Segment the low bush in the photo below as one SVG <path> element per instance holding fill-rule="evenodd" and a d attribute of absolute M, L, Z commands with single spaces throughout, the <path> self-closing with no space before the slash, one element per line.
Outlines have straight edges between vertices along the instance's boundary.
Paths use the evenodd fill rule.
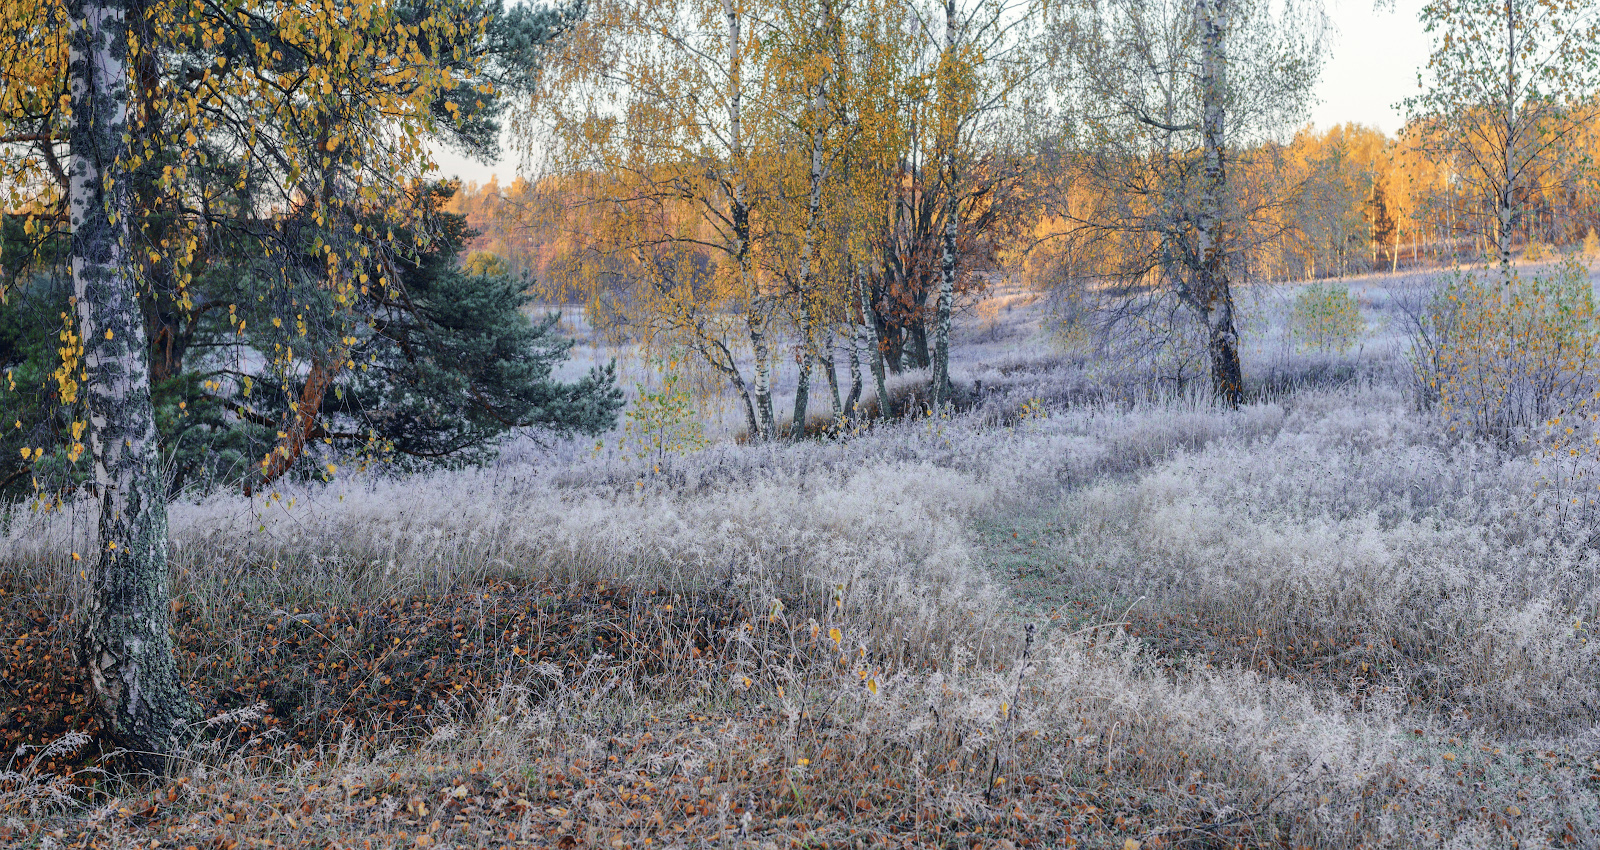
<path fill-rule="evenodd" d="M 1301 349 L 1323 352 L 1345 353 L 1361 339 L 1366 327 L 1359 303 L 1344 284 L 1330 282 L 1306 285 L 1295 297 L 1291 313 L 1291 331 Z"/>
<path fill-rule="evenodd" d="M 1592 399 L 1600 356 L 1600 330 L 1587 269 L 1570 259 L 1545 274 L 1526 279 L 1514 272 L 1468 272 L 1452 277 L 1412 319 L 1414 341 L 1411 355 L 1418 397 L 1424 407 L 1437 409 L 1451 429 L 1507 441 L 1519 431 L 1542 425 L 1558 414 L 1580 415 Z"/>

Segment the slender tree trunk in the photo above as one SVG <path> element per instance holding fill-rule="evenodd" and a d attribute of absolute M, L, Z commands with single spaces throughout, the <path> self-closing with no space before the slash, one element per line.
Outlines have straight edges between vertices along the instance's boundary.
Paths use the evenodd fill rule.
<path fill-rule="evenodd" d="M 870 318 L 864 313 L 862 322 L 847 335 L 847 345 L 850 361 L 851 387 L 842 409 L 845 415 L 853 420 L 856 416 L 856 408 L 862 393 L 862 377 L 860 359 L 860 349 L 863 336 L 872 332 Z"/>
<path fill-rule="evenodd" d="M 1227 0 L 1198 0 L 1202 38 L 1202 191 L 1198 219 L 1200 265 L 1196 290 L 1205 309 L 1213 393 L 1223 404 L 1236 409 L 1243 401 L 1243 383 L 1227 260 L 1225 223 L 1222 207 L 1227 189 L 1226 156 L 1226 129 L 1227 57 L 1225 40 L 1228 23 Z"/>
<path fill-rule="evenodd" d="M 769 440 L 776 435 L 772 400 L 770 351 L 766 336 L 767 317 L 763 308 L 764 297 L 751 271 L 751 254 L 748 194 L 742 132 L 742 76 L 741 11 L 736 0 L 723 0 L 723 8 L 728 30 L 728 103 L 730 158 L 735 177 L 730 205 L 734 243 L 732 248 L 740 279 L 741 290 L 749 301 L 745 317 L 755 362 L 753 386 L 758 427 L 751 436 Z"/>
<path fill-rule="evenodd" d="M 817 85 L 808 111 L 811 119 L 807 214 L 802 250 L 799 301 L 799 316 L 802 336 L 798 378 L 791 434 L 797 438 L 804 436 L 808 411 L 811 367 L 816 354 L 815 331 L 812 320 L 811 302 L 815 293 L 815 266 L 816 240 L 820 217 L 823 182 L 826 176 L 823 155 L 823 110 L 825 103 L 825 89 Z M 837 392 L 833 398 L 837 407 Z"/>
<path fill-rule="evenodd" d="M 878 401 L 879 417 L 886 419 L 891 417 L 891 404 L 886 386 L 883 340 L 872 307 L 872 302 L 866 276 L 863 272 L 858 278 L 860 282 L 860 296 L 865 328 L 870 352 L 870 363 L 875 382 Z"/>
<path fill-rule="evenodd" d="M 1505 7 L 1506 35 L 1506 74 L 1504 82 L 1504 127 L 1501 183 L 1496 198 L 1497 229 L 1496 244 L 1499 263 L 1504 281 L 1509 283 L 1511 275 L 1511 254 L 1515 207 L 1513 184 L 1518 144 L 1517 122 L 1518 50 L 1517 33 L 1519 4 L 1507 0 Z"/>
<path fill-rule="evenodd" d="M 1512 261 L 1513 227 L 1515 208 L 1515 203 L 1509 182 L 1501 190 L 1496 200 L 1496 254 L 1503 278 L 1509 281 Z M 1510 166 L 1508 153 L 1506 165 Z M 1505 179 L 1510 180 L 1509 173 Z"/>
<path fill-rule="evenodd" d="M 68 5 L 71 33 L 68 72 L 71 103 L 69 189 L 75 311 L 84 352 L 84 400 L 89 420 L 89 438 L 100 502 L 98 551 L 90 554 L 92 591 L 77 653 L 86 670 L 95 711 L 110 734 L 148 769 L 162 771 L 192 710 L 179 678 L 170 633 L 167 516 L 149 374 L 149 350 L 134 276 L 135 262 L 129 251 L 132 207 L 128 175 L 123 166 L 127 153 L 128 123 L 128 0 L 73 0 Z"/>
<path fill-rule="evenodd" d="M 707 348 L 702 350 L 703 356 L 728 378 L 731 385 L 742 403 L 749 435 L 752 440 L 757 439 L 760 433 L 756 410 L 750 391 L 742 377 L 732 353 L 719 343 L 707 339 Z M 707 353 L 713 351 L 718 354 Z"/>
<path fill-rule="evenodd" d="M 766 335 L 766 320 L 752 309 L 745 317 L 755 359 L 754 378 L 754 399 L 759 428 L 758 436 L 763 439 L 773 439 L 775 435 L 775 422 L 771 378 L 771 354 Z"/>
<path fill-rule="evenodd" d="M 856 417 L 856 408 L 861 397 L 863 388 L 859 349 L 855 339 L 851 339 L 849 350 L 851 383 L 849 391 L 842 408 L 846 415 L 852 419 Z"/>
<path fill-rule="evenodd" d="M 824 370 L 824 374 L 829 385 L 832 415 L 837 419 L 843 412 L 839 384 L 836 367 L 836 348 L 833 333 L 831 329 L 825 333 L 824 340 L 820 350 L 826 352 L 826 356 L 819 355 L 818 359 Z"/>
<path fill-rule="evenodd" d="M 959 134 L 956 115 L 944 114 L 941 121 L 943 154 L 944 190 L 946 194 L 944 209 L 945 220 L 941 240 L 940 279 L 936 308 L 932 362 L 932 383 L 930 389 L 932 407 L 935 412 L 941 410 L 949 395 L 949 343 L 957 260 L 958 212 L 956 176 L 956 148 Z M 956 13 L 955 0 L 945 0 L 945 62 L 956 61 Z M 954 93 L 946 92 L 945 97 L 951 97 Z"/>
<path fill-rule="evenodd" d="M 889 236 L 885 241 L 879 284 L 873 295 L 875 305 L 887 304 L 890 309 L 873 312 L 881 353 L 889 370 L 898 375 L 908 367 L 905 361 L 912 325 L 918 323 L 922 304 L 916 301 L 912 269 L 907 267 L 913 260 L 914 245 L 904 243 L 915 240 L 906 233 L 915 231 L 911 203 L 897 186 L 892 200 L 893 220 L 886 226 Z M 916 191 L 919 177 L 914 169 L 902 162 L 901 178 L 909 177 L 912 192 Z"/>
<path fill-rule="evenodd" d="M 804 436 L 806 420 L 808 413 L 813 341 L 813 330 L 809 310 L 802 304 L 800 319 L 802 340 L 798 355 L 798 374 L 792 421 L 790 431 L 792 437 L 799 438 Z"/>
<path fill-rule="evenodd" d="M 932 359 L 932 399 L 935 410 L 940 409 L 949 397 L 951 386 L 949 375 L 949 340 L 952 318 L 957 256 L 956 250 L 957 225 L 955 220 L 956 206 L 953 200 L 947 204 L 947 218 L 942 239 L 940 284 L 936 310 Z"/>
<path fill-rule="evenodd" d="M 749 391 L 742 379 L 735 374 L 731 380 L 743 404 L 748 431 L 752 440 L 757 439 L 760 433 L 760 426 L 756 413 L 756 409 Z"/>

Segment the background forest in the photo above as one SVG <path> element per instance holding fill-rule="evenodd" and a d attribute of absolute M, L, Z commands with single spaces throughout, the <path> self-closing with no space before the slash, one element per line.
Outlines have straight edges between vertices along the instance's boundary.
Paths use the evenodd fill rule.
<path fill-rule="evenodd" d="M 1327 48 L 1323 8 L 1268 0 L 592 0 L 544 9 L 492 0 L 0 0 L 0 301 L 0 844 L 27 846 L 1308 847 L 1600 847 L 1600 578 L 1600 320 L 1595 317 L 1597 10 L 1590 2 L 1435 0 L 1421 10 L 1435 46 L 1401 132 L 1304 123 Z M 442 150 L 522 161 L 527 177 L 483 185 L 442 178 L 432 160 Z"/>

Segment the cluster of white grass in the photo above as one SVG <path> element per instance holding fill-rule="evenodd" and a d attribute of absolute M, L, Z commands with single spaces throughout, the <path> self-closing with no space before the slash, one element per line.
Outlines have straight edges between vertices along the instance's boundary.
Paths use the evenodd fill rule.
<path fill-rule="evenodd" d="M 1600 583 L 1594 550 L 1543 503 L 1531 462 L 1471 444 L 1445 444 L 1428 433 L 1395 394 L 1357 393 L 1339 400 L 1309 398 L 1271 439 L 1219 442 L 1199 452 L 1186 452 L 1130 481 L 1098 483 L 1077 495 L 1066 515 L 1073 530 L 1071 570 L 1229 621 L 1282 643 L 1358 642 L 1390 679 L 1374 675 L 1374 684 L 1406 693 L 1426 686 L 1478 728 L 1554 729 L 1593 721 L 1600 698 L 1600 647 L 1588 640 L 1588 626 L 1600 612 Z"/>

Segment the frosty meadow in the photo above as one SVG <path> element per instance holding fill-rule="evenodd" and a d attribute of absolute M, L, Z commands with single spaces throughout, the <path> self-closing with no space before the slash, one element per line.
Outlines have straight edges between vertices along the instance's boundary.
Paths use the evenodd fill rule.
<path fill-rule="evenodd" d="M 844 440 L 714 445 L 645 462 L 621 448 L 556 457 L 531 445 L 481 469 L 394 479 L 375 473 L 286 488 L 277 500 L 221 494 L 173 504 L 171 521 L 181 669 L 231 728 L 184 755 L 183 780 L 154 795 L 109 781 L 79 786 L 20 754 L 6 777 L 7 830 L 62 823 L 120 843 L 166 834 L 350 846 L 429 840 L 457 846 L 572 841 L 620 846 L 1026 845 L 1059 846 L 1592 846 L 1600 828 L 1596 791 L 1597 609 L 1590 468 L 1524 442 L 1470 438 L 1416 405 L 1404 309 L 1434 276 L 1365 277 L 1353 286 L 1367 331 L 1347 354 L 1303 353 L 1293 341 L 1294 289 L 1250 294 L 1249 373 L 1276 376 L 1277 388 L 1235 411 L 1149 385 L 1140 396 L 1083 401 L 1086 387 L 1136 384 L 1058 350 L 1044 302 L 1020 303 L 995 324 L 958 323 L 958 383 L 983 382 L 985 397 L 968 413 L 882 425 Z M 9 606 L 63 616 L 85 588 L 71 553 L 91 539 L 86 512 L 12 513 L 4 547 Z M 47 638 L 28 650 L 63 653 Z"/>
<path fill-rule="evenodd" d="M 1108 848 L 1600 848 L 1600 329 L 1593 268 L 1600 258 L 1600 1 L 1428 0 L 1410 8 L 1432 44 L 1401 129 L 1305 125 L 1333 40 L 1322 0 L 103 0 L 0 0 L 0 845 L 36 848 Z M 519 162 L 510 186 L 439 177 L 444 149 L 481 163 Z"/>

